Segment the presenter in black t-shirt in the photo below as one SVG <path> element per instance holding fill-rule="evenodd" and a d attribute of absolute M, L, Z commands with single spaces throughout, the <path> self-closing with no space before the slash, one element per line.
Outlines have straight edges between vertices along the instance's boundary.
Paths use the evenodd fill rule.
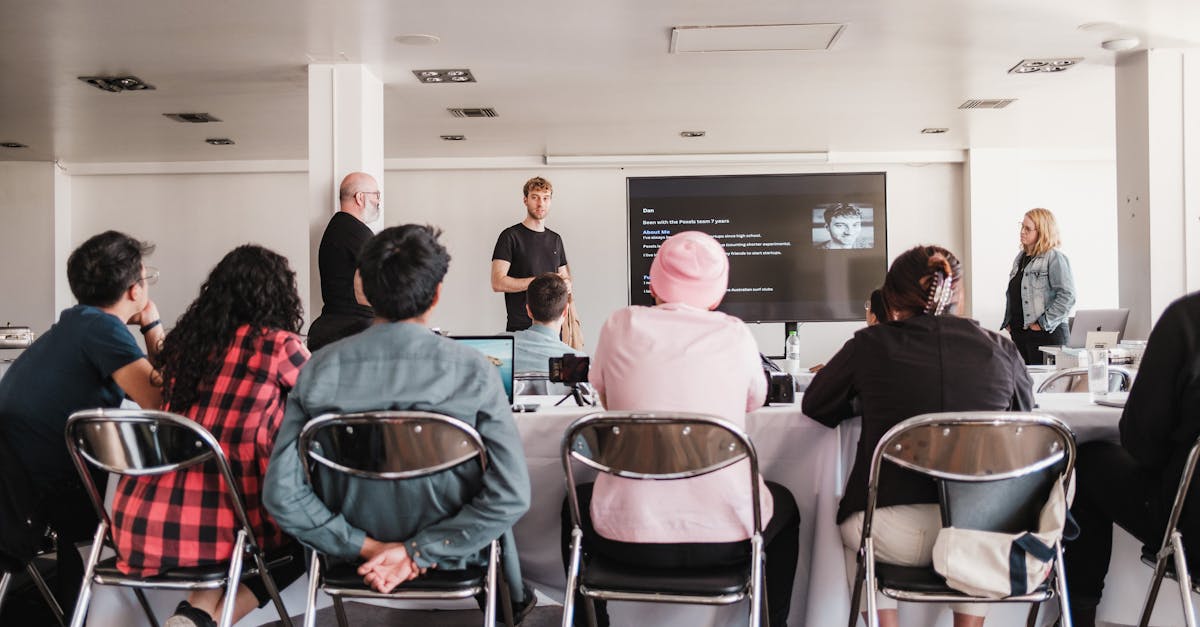
<path fill-rule="evenodd" d="M 570 291 L 571 285 L 567 259 L 561 236 L 544 225 L 553 196 L 553 187 L 545 178 L 535 177 L 525 183 L 523 191 L 527 215 L 523 221 L 500 232 L 493 254 L 491 270 L 491 284 L 493 291 L 504 293 L 507 313 L 506 331 L 512 332 L 529 328 L 532 323 L 526 312 L 526 291 L 535 276 L 546 272 L 558 273 L 566 282 Z"/>
<path fill-rule="evenodd" d="M 339 187 L 339 211 L 332 216 L 323 234 L 318 253 L 318 260 L 323 307 L 320 316 L 310 325 L 307 342 L 309 350 L 314 352 L 323 346 L 366 329 L 374 317 L 372 309 L 359 303 L 354 294 L 354 277 L 360 252 L 374 232 L 366 225 L 379 219 L 381 208 L 381 193 L 376 179 L 367 173 L 353 172 L 346 176 Z"/>

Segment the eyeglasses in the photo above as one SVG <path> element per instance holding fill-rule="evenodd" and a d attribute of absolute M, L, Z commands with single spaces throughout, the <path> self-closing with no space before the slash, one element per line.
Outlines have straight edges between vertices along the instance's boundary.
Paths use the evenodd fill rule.
<path fill-rule="evenodd" d="M 381 191 L 361 191 L 363 192 L 358 192 L 368 195 L 374 195 L 378 198 L 381 198 Z"/>
<path fill-rule="evenodd" d="M 160 272 L 158 268 L 146 265 L 148 266 L 144 266 L 144 272 L 142 278 L 139 280 L 144 282 L 148 285 L 154 285 L 157 283 L 160 276 Z"/>
<path fill-rule="evenodd" d="M 1038 229 L 1025 226 L 1023 223 L 1020 223 L 1020 231 L 1023 233 L 1036 233 Z"/>

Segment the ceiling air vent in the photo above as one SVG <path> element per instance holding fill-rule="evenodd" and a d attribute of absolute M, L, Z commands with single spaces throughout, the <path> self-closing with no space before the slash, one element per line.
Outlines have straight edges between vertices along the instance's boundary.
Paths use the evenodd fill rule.
<path fill-rule="evenodd" d="M 1017 100 L 1015 99 L 974 99 L 963 102 L 958 108 L 961 109 L 1003 109 Z"/>
<path fill-rule="evenodd" d="M 494 118 L 499 116 L 493 108 L 448 108 L 448 110 L 453 117 L 460 118 Z"/>
<path fill-rule="evenodd" d="M 199 123 L 220 122 L 221 120 L 208 113 L 163 113 L 164 116 L 181 123 Z"/>

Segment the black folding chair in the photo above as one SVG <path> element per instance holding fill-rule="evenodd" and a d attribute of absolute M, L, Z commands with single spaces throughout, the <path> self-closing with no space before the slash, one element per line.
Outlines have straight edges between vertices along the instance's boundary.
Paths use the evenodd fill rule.
<path fill-rule="evenodd" d="M 319 483 L 313 481 L 313 470 L 321 468 L 360 479 L 399 481 L 420 478 L 477 460 L 482 470 L 487 471 L 487 452 L 477 431 L 463 421 L 439 414 L 415 411 L 381 411 L 350 414 L 327 414 L 309 421 L 300 432 L 298 448 L 301 459 L 310 460 L 319 468 L 304 464 L 307 481 L 319 492 Z M 495 626 L 497 587 L 506 624 L 512 627 L 514 621 L 507 583 L 498 573 L 500 551 L 498 539 L 493 539 L 488 547 L 486 569 L 475 567 L 458 570 L 431 569 L 416 579 L 400 584 L 390 593 L 379 593 L 366 584 L 357 572 L 357 563 L 331 564 L 315 550 L 312 554 L 309 571 L 310 578 L 304 626 L 315 626 L 316 599 L 318 588 L 332 597 L 339 626 L 348 627 L 342 597 L 405 600 L 451 600 L 471 598 L 485 591 L 484 627 Z"/>
<path fill-rule="evenodd" d="M 1035 530 L 1053 484 L 1063 477 L 1071 478 L 1075 461 L 1075 439 L 1069 428 L 1056 418 L 1040 414 L 1005 412 L 962 412 L 927 414 L 910 418 L 891 428 L 878 443 L 872 457 L 865 514 L 848 626 L 857 625 L 861 592 L 866 587 L 867 627 L 878 627 L 875 591 L 900 601 L 934 603 L 1032 603 L 1027 625 L 1034 626 L 1039 604 L 1058 595 L 1063 627 L 1071 627 L 1061 540 L 1054 543 L 1054 568 L 1049 579 L 1030 593 L 999 598 L 977 597 L 950 588 L 943 577 L 931 567 L 912 567 L 876 562 L 872 525 L 877 504 L 881 468 L 884 460 L 938 481 L 943 526 L 1013 533 Z"/>
<path fill-rule="evenodd" d="M 5 570 L 0 574 L 0 609 L 2 609 L 5 598 L 9 590 L 22 570 L 34 585 L 46 603 L 57 622 L 61 626 L 66 624 L 63 610 L 42 576 L 37 564 L 37 557 L 46 553 L 43 551 L 26 563 L 23 569 Z"/>
<path fill-rule="evenodd" d="M 1200 440 L 1196 441 L 1190 452 L 1183 469 L 1174 502 L 1162 542 L 1157 551 L 1150 547 L 1144 547 L 1142 559 L 1144 563 L 1154 568 L 1154 573 L 1139 622 L 1139 627 L 1147 627 L 1164 577 L 1174 578 L 1178 582 L 1184 618 L 1187 627 L 1196 627 L 1197 623 L 1190 591 L 1200 592 L 1200 585 L 1192 580 L 1185 555 L 1182 536 L 1178 529 L 1178 524 L 1197 463 L 1200 458 Z"/>
<path fill-rule="evenodd" d="M 730 605 L 749 598 L 749 626 L 760 627 L 765 600 L 765 563 L 759 493 L 760 480 L 757 456 L 749 437 L 739 428 L 714 416 L 686 413 L 597 412 L 580 418 L 567 429 L 562 444 L 562 455 L 573 527 L 562 626 L 569 627 L 573 624 L 576 589 L 584 597 L 589 625 L 596 627 L 594 599 L 645 602 L 716 605 Z M 572 459 L 597 471 L 623 478 L 641 480 L 672 480 L 696 477 L 720 470 L 747 459 L 749 463 L 747 498 L 753 503 L 753 531 L 745 564 L 731 567 L 687 570 L 631 567 L 592 553 L 584 564 L 585 547 Z"/>
<path fill-rule="evenodd" d="M 231 626 L 237 591 L 242 578 L 261 576 L 284 625 L 292 626 L 261 550 L 256 544 L 239 489 L 223 450 L 212 434 L 191 419 L 165 412 L 145 410 L 96 409 L 76 412 L 68 419 L 65 432 L 67 447 L 100 519 L 85 567 L 85 573 L 70 627 L 82 627 L 87 613 L 93 585 L 132 587 L 150 623 L 156 627 L 158 623 L 142 589 L 196 590 L 225 588 L 226 592 L 218 626 Z M 100 561 L 101 550 L 107 545 L 116 547 L 111 535 L 112 523 L 89 469 L 89 465 L 114 474 L 133 477 L 158 475 L 190 468 L 206 462 L 214 462 L 222 477 L 239 527 L 232 556 L 228 563 L 173 569 L 148 578 L 126 575 L 116 567 L 116 556 Z M 253 559 L 252 565 L 244 564 L 247 556 Z"/>

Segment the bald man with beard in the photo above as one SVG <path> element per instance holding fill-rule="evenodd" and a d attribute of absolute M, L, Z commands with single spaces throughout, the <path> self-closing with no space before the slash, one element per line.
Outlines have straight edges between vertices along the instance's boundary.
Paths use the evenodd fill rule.
<path fill-rule="evenodd" d="M 314 352 L 327 344 L 358 333 L 369 326 L 374 315 L 370 307 L 359 303 L 355 297 L 353 284 L 360 253 L 364 245 L 374 234 L 367 224 L 378 220 L 381 210 L 381 193 L 376 179 L 365 172 L 352 172 L 343 179 L 339 188 L 339 211 L 332 216 L 323 234 L 318 255 L 321 292 L 324 304 L 321 314 L 310 326 L 307 341 L 309 350 Z"/>

